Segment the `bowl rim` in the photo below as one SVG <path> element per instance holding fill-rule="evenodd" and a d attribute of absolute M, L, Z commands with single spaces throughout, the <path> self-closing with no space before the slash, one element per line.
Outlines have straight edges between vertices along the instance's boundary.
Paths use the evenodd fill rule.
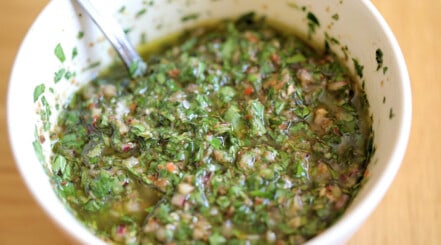
<path fill-rule="evenodd" d="M 397 174 L 404 158 L 410 136 L 412 115 L 412 103 L 411 84 L 405 60 L 398 42 L 391 29 L 386 21 L 371 1 L 367 0 L 360 0 L 361 4 L 368 9 L 367 13 L 371 14 L 380 26 L 387 41 L 392 48 L 391 53 L 396 61 L 402 86 L 400 93 L 404 96 L 401 102 L 403 109 L 401 114 L 397 115 L 399 124 L 397 140 L 386 167 L 377 180 L 372 186 L 370 191 L 351 210 L 347 210 L 341 218 L 322 233 L 307 241 L 306 244 L 323 244 L 333 243 L 344 237 L 348 238 L 353 235 L 358 227 L 365 221 L 382 200 Z M 39 194 L 38 188 L 29 177 L 31 173 L 25 168 L 25 164 L 19 158 L 20 152 L 13 134 L 11 130 L 13 123 L 11 114 L 15 112 L 12 103 L 11 84 L 15 76 L 17 59 L 22 52 L 23 47 L 28 41 L 34 27 L 40 18 L 50 11 L 51 7 L 57 1 L 49 1 L 36 18 L 22 41 L 13 64 L 8 86 L 6 111 L 9 141 L 15 162 L 20 174 L 30 193 L 40 206 L 51 219 L 66 234 L 80 242 L 86 244 L 92 242 L 95 244 L 104 244 L 104 241 L 100 239 L 79 223 L 76 219 L 72 220 L 64 220 L 60 219 L 52 205 L 47 202 L 43 195 Z M 348 232 L 348 227 L 353 227 L 351 233 Z M 64 206 L 60 200 L 59 204 Z"/>

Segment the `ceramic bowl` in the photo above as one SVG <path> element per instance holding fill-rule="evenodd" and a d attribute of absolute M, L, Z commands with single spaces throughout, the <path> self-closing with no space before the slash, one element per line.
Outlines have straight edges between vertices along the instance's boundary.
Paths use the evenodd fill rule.
<path fill-rule="evenodd" d="M 399 45 L 386 22 L 370 1 L 326 0 L 317 1 L 301 0 L 221 0 L 214 1 L 200 0 L 177 1 L 114 0 L 110 1 L 92 1 L 99 10 L 112 14 L 126 31 L 132 43 L 137 46 L 205 21 L 238 16 L 246 12 L 254 11 L 280 23 L 291 29 L 318 49 L 324 49 L 325 42 L 341 59 L 365 89 L 370 106 L 373 122 L 375 152 L 368 167 L 368 175 L 359 193 L 341 218 L 332 226 L 308 242 L 312 244 L 340 244 L 345 242 L 367 218 L 381 200 L 398 171 L 406 149 L 410 129 L 411 111 L 411 97 L 409 77 Z M 8 95 L 8 122 L 10 141 L 17 165 L 31 193 L 46 212 L 74 241 L 89 244 L 99 244 L 104 243 L 81 224 L 69 211 L 55 193 L 49 179 L 50 171 L 51 143 L 49 131 L 56 121 L 59 110 L 73 92 L 96 76 L 118 57 L 100 31 L 81 9 L 70 1 L 52 0 L 40 14 L 26 36 L 17 55 L 10 80 Z"/>

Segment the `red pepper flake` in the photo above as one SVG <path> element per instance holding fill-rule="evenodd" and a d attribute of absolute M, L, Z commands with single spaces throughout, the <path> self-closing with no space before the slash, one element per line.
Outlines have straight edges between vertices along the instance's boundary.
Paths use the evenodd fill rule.
<path fill-rule="evenodd" d="M 135 103 L 133 103 L 129 105 L 129 108 L 131 112 L 134 112 L 136 110 L 137 106 Z"/>
<path fill-rule="evenodd" d="M 91 110 L 95 108 L 98 108 L 99 107 L 97 103 L 91 103 L 90 104 L 89 103 L 87 107 L 90 111 Z"/>
<path fill-rule="evenodd" d="M 244 117 L 249 120 L 253 118 L 253 115 L 249 114 Z"/>
<path fill-rule="evenodd" d="M 341 132 L 339 128 L 337 127 L 333 127 L 332 130 L 333 131 L 335 135 L 341 136 Z"/>
<path fill-rule="evenodd" d="M 172 162 L 167 162 L 166 165 L 167 172 L 172 173 L 173 173 L 177 172 L 177 166 Z"/>
<path fill-rule="evenodd" d="M 96 115 L 94 116 L 93 117 L 93 122 L 92 123 L 95 128 L 97 126 L 97 122 L 99 118 L 99 117 L 100 116 Z"/>
<path fill-rule="evenodd" d="M 248 87 L 244 89 L 244 94 L 247 95 L 251 95 L 254 91 L 252 87 Z"/>
<path fill-rule="evenodd" d="M 370 176 L 370 173 L 367 169 L 364 174 L 365 179 L 366 178 Z"/>
<path fill-rule="evenodd" d="M 153 182 L 156 182 L 158 179 L 158 177 L 153 175 L 149 175 L 147 178 Z"/>
<path fill-rule="evenodd" d="M 254 200 L 255 205 L 259 205 L 263 203 L 264 201 L 264 199 L 259 197 L 255 197 Z"/>
<path fill-rule="evenodd" d="M 168 75 L 173 78 L 177 78 L 179 76 L 180 72 L 180 70 L 178 69 L 173 69 L 168 71 Z"/>
<path fill-rule="evenodd" d="M 169 180 L 164 178 L 157 178 L 157 180 L 152 182 L 154 183 L 153 184 L 157 187 L 162 191 L 165 191 L 167 186 L 169 186 Z"/>
<path fill-rule="evenodd" d="M 284 130 L 288 129 L 289 124 L 287 122 L 283 122 L 283 123 L 278 126 L 278 127 L 280 130 Z"/>
<path fill-rule="evenodd" d="M 281 59 L 279 55 L 277 53 L 273 53 L 270 58 L 272 62 L 278 65 L 281 63 Z"/>
<path fill-rule="evenodd" d="M 248 41 L 252 43 L 257 43 L 259 40 L 255 35 L 249 32 L 248 32 L 245 34 Z"/>

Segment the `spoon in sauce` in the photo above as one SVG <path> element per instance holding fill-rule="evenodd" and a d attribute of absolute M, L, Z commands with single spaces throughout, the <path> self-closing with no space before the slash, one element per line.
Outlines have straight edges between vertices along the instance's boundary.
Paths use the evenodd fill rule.
<path fill-rule="evenodd" d="M 93 5 L 89 0 L 72 0 L 75 2 L 82 7 L 82 8 L 91 18 L 103 33 L 115 49 L 122 60 L 129 72 L 131 77 L 134 78 L 144 75 L 147 69 L 147 64 L 143 61 L 141 57 L 129 41 L 126 35 L 120 26 L 114 18 L 103 13 L 98 12 Z"/>

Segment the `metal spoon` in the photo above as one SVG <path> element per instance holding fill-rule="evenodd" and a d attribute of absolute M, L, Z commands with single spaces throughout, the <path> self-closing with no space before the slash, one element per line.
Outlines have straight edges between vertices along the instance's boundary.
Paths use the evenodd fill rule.
<path fill-rule="evenodd" d="M 131 76 L 133 78 L 139 77 L 145 74 L 147 67 L 146 63 L 142 59 L 130 42 L 120 26 L 116 21 L 116 20 L 109 15 L 109 16 L 104 13 L 99 13 L 90 2 L 89 0 L 72 0 L 79 4 L 83 9 L 92 19 L 95 23 L 100 29 L 110 42 L 117 52 L 123 61 Z"/>

